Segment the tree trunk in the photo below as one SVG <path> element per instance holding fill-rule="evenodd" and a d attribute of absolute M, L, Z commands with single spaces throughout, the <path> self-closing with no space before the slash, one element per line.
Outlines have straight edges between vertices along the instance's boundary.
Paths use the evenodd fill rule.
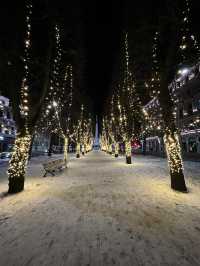
<path fill-rule="evenodd" d="M 159 95 L 160 104 L 162 108 L 163 119 L 165 126 L 164 142 L 168 160 L 169 170 L 170 170 L 171 184 L 172 189 L 183 192 L 186 192 L 187 190 L 184 178 L 183 167 L 181 149 L 179 138 L 173 115 L 173 104 L 169 91 L 167 86 L 166 88 L 167 81 L 164 80 L 162 87 L 161 85 L 160 97 Z"/>
<path fill-rule="evenodd" d="M 82 155 L 85 155 L 85 146 L 86 145 L 82 144 Z"/>
<path fill-rule="evenodd" d="M 67 167 L 67 163 L 68 153 L 68 138 L 66 137 L 64 137 L 64 159 L 65 167 Z"/>
<path fill-rule="evenodd" d="M 109 144 L 109 154 L 112 155 L 112 144 Z"/>
<path fill-rule="evenodd" d="M 125 144 L 126 159 L 126 163 L 129 164 L 133 163 L 132 162 L 131 155 L 131 145 L 130 141 L 126 141 Z"/>
<path fill-rule="evenodd" d="M 168 85 L 175 77 L 177 71 L 175 67 L 177 64 L 176 60 L 177 56 L 177 49 L 179 45 L 179 29 L 176 23 L 176 15 L 174 11 L 174 7 L 169 9 L 170 12 L 169 17 L 170 21 L 166 20 L 162 27 L 162 32 L 160 33 L 164 36 L 167 31 L 168 40 L 171 42 L 166 45 L 165 58 L 163 58 L 164 64 L 161 70 L 161 75 L 160 92 L 158 96 L 162 110 L 163 119 L 165 127 L 164 141 L 167 154 L 170 173 L 171 179 L 171 187 L 175 190 L 183 192 L 187 191 L 184 178 L 182 158 L 180 145 L 175 120 L 173 114 L 173 108 L 174 104 L 169 90 Z"/>
<path fill-rule="evenodd" d="M 77 143 L 76 150 L 76 158 L 80 158 L 80 143 Z"/>
<path fill-rule="evenodd" d="M 142 153 L 145 157 L 146 153 L 146 137 L 144 134 L 143 139 L 143 143 L 142 150 L 143 148 Z"/>
<path fill-rule="evenodd" d="M 52 154 L 52 149 L 54 141 L 54 135 L 52 134 L 50 134 L 50 140 L 48 152 L 48 154 L 49 158 Z"/>
<path fill-rule="evenodd" d="M 35 135 L 34 133 L 31 139 L 31 142 L 29 151 L 29 155 L 28 160 L 30 160 L 32 156 L 32 150 L 35 137 Z"/>
<path fill-rule="evenodd" d="M 106 153 L 109 153 L 109 144 L 107 138 L 105 142 Z"/>
<path fill-rule="evenodd" d="M 8 193 L 16 193 L 21 191 L 24 189 L 24 185 L 27 162 L 28 162 L 29 151 L 31 143 L 31 135 L 27 134 L 22 134 L 18 136 L 17 136 L 15 141 L 14 150 L 11 159 L 9 163 L 8 173 L 9 181 L 9 186 Z"/>
<path fill-rule="evenodd" d="M 183 169 L 183 164 L 182 160 L 181 149 L 178 134 L 175 132 L 169 132 L 169 131 L 165 134 L 164 139 L 164 141 L 167 154 L 168 162 L 170 171 L 171 181 L 171 188 L 175 190 L 183 192 L 187 192 L 187 190 L 184 178 Z"/>
<path fill-rule="evenodd" d="M 117 158 L 119 155 L 119 145 L 116 141 L 115 143 L 115 157 Z"/>
<path fill-rule="evenodd" d="M 88 143 L 86 146 L 86 152 L 88 153 L 90 150 L 90 145 Z"/>

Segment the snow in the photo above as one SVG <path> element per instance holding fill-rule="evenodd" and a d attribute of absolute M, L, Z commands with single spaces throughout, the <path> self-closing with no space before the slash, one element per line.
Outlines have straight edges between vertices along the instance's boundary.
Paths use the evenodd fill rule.
<path fill-rule="evenodd" d="M 2 196 L 0 200 L 0 266 L 43 265 L 65 265 L 69 266 L 82 265 L 125 265 L 153 265 L 182 265 L 200 265 L 200 171 L 199 162 L 185 162 L 185 168 L 186 180 L 190 193 L 181 193 L 171 190 L 166 160 L 154 157 L 134 156 L 132 165 L 126 165 L 123 157 L 115 158 L 102 152 L 94 151 L 79 159 L 72 157 L 68 169 L 54 177 L 49 176 L 45 178 L 41 177 L 43 173 L 41 163 L 44 158 L 34 158 L 30 161 L 24 192 L 14 195 L 3 197 L 3 192 L 7 190 L 7 182 L 1 170 L 1 177 L 0 192 Z M 4 171 L 6 167 L 1 167 Z"/>

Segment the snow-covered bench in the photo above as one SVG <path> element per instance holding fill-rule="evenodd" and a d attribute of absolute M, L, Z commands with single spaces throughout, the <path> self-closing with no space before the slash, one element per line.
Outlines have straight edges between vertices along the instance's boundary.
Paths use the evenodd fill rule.
<path fill-rule="evenodd" d="M 43 163 L 43 168 L 44 166 L 45 173 L 43 177 L 47 177 L 45 176 L 49 173 L 53 176 L 55 176 L 55 174 L 54 174 L 56 170 L 57 170 L 61 171 L 65 166 L 64 160 L 60 159 L 56 159 L 58 160 L 53 160 Z"/>

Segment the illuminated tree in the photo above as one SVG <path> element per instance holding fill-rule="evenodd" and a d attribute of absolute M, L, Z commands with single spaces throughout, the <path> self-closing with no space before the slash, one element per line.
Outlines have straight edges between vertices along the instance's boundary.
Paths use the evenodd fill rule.
<path fill-rule="evenodd" d="M 64 160 L 66 168 L 67 166 L 67 157 L 69 140 L 73 134 L 73 107 L 72 109 L 73 101 L 73 70 L 72 65 L 67 65 L 65 71 L 64 81 L 62 87 L 60 87 L 60 91 L 58 99 L 58 102 L 56 102 L 55 112 L 57 120 L 58 120 L 58 134 L 59 134 L 63 137 L 64 141 Z"/>
<path fill-rule="evenodd" d="M 119 143 L 120 139 L 119 134 L 118 112 L 117 103 L 117 97 L 116 93 L 113 93 L 111 100 L 110 106 L 111 108 L 109 117 L 108 121 L 108 125 L 109 131 L 108 130 L 111 139 L 114 146 L 114 151 L 115 157 L 118 157 L 119 153 Z"/>
<path fill-rule="evenodd" d="M 114 147 L 114 151 L 115 157 L 118 157 L 119 153 L 119 142 L 123 140 L 122 139 L 120 133 L 120 123 L 119 119 L 120 115 L 118 107 L 118 96 L 119 92 L 117 88 L 113 88 L 113 90 L 111 94 L 111 98 L 109 102 L 108 103 L 107 110 L 107 114 L 104 119 L 105 123 L 106 121 L 107 135 L 107 143 L 109 143 L 109 147 L 111 154 L 112 152 L 112 144 Z"/>
<path fill-rule="evenodd" d="M 153 95 L 158 99 L 160 107 L 161 115 L 162 115 L 161 120 L 160 128 L 162 128 L 164 133 L 164 140 L 170 172 L 171 180 L 171 187 L 176 190 L 185 192 L 187 190 L 184 177 L 179 132 L 176 126 L 174 114 L 174 106 L 171 94 L 170 95 L 169 85 L 174 80 L 176 84 L 177 72 L 180 76 L 182 74 L 178 68 L 178 67 L 183 66 L 191 62 L 192 54 L 196 53 L 196 57 L 199 53 L 199 48 L 194 36 L 189 31 L 189 0 L 184 0 L 184 10 L 182 14 L 183 15 L 181 23 L 177 20 L 178 14 L 174 7 L 166 10 L 169 12 L 167 13 L 168 20 L 161 20 L 160 35 L 158 31 L 154 38 L 153 63 L 158 66 L 158 50 L 160 53 L 160 66 L 153 68 L 151 84 Z M 180 27 L 182 31 L 178 31 Z"/>
<path fill-rule="evenodd" d="M 90 113 L 87 118 L 86 116 L 83 121 L 82 128 L 81 144 L 82 148 L 82 155 L 86 155 L 84 154 L 91 150 L 91 147 L 92 141 L 91 141 L 93 137 L 92 130 L 92 119 Z"/>
<path fill-rule="evenodd" d="M 119 74 L 118 79 L 114 82 L 110 99 L 106 109 L 106 114 L 103 120 L 103 129 L 102 133 L 101 140 L 105 149 L 112 153 L 112 143 L 115 148 L 115 157 L 118 157 L 119 145 L 120 142 L 124 143 L 126 154 L 126 160 L 127 164 L 131 164 L 131 157 L 132 153 L 131 142 L 134 139 L 139 137 L 141 129 L 141 124 L 143 116 L 141 106 L 141 102 L 137 92 L 135 83 L 133 75 L 130 69 L 130 64 L 128 42 L 128 36 L 129 35 L 125 34 L 123 43 L 120 55 L 120 59 Z"/>
<path fill-rule="evenodd" d="M 106 118 L 105 116 L 102 120 L 102 130 L 100 139 L 101 141 L 101 149 L 106 152 L 109 152 L 109 148 L 108 133 L 106 123 Z"/>
<path fill-rule="evenodd" d="M 193 33 L 191 27 L 192 29 L 191 22 L 191 9 L 192 1 L 190 0 L 184 0 L 183 2 L 182 0 L 182 5 L 180 17 L 181 17 L 180 30 L 179 35 L 180 33 L 179 39 L 180 37 L 179 44 L 179 52 L 180 58 L 179 67 L 191 66 L 192 63 L 192 65 L 200 60 L 200 47 L 196 37 Z M 181 72 L 177 73 L 181 75 Z"/>
<path fill-rule="evenodd" d="M 52 100 L 46 107 L 39 123 L 43 125 L 43 130 L 55 134 L 55 133 L 59 136 L 64 139 L 64 160 L 66 168 L 67 166 L 67 157 L 69 142 L 75 140 L 77 135 L 80 141 L 79 135 L 81 135 L 79 128 L 80 124 L 79 117 L 79 100 L 77 104 L 78 95 L 77 94 L 77 90 L 74 90 L 74 78 L 73 80 L 74 73 L 72 65 L 70 64 L 65 65 L 64 59 L 61 60 L 62 49 L 61 51 L 58 45 L 57 47 L 58 55 L 57 60 L 53 60 L 55 65 L 51 81 L 51 86 L 52 90 L 50 90 L 48 97 L 46 97 L 47 100 L 52 99 Z M 79 148 L 81 144 L 77 144 Z"/>
<path fill-rule="evenodd" d="M 49 76 L 51 59 L 52 49 L 51 29 L 49 27 L 49 44 L 46 51 L 46 55 L 44 71 L 44 76 L 40 85 L 40 90 L 32 84 L 31 69 L 31 28 L 32 8 L 32 4 L 31 0 L 26 0 L 26 31 L 24 45 L 25 43 L 25 50 L 23 59 L 24 71 L 24 76 L 21 84 L 21 88 L 17 88 L 14 94 L 13 90 L 8 92 L 10 98 L 11 98 L 13 106 L 13 112 L 17 127 L 17 134 L 16 138 L 13 152 L 12 157 L 10 161 L 8 170 L 9 184 L 9 193 L 14 193 L 22 191 L 24 187 L 24 183 L 26 168 L 31 141 L 33 134 L 35 125 L 37 121 L 41 111 L 48 88 Z"/>
<path fill-rule="evenodd" d="M 141 135 L 143 139 L 143 146 L 145 146 L 146 136 L 157 136 L 163 138 L 164 134 L 164 126 L 163 122 L 162 109 L 159 102 L 158 96 L 160 92 L 160 65 L 158 56 L 159 40 L 159 32 L 156 32 L 153 39 L 152 56 L 152 61 L 151 78 L 149 82 L 145 82 L 145 87 L 148 89 L 151 99 L 144 107 L 143 110 L 144 115 L 144 119 L 142 127 L 142 133 Z M 144 151 L 145 154 L 145 147 L 143 147 Z"/>
<path fill-rule="evenodd" d="M 77 122 L 75 126 L 74 127 L 74 134 L 73 134 L 75 142 L 76 142 L 76 157 L 79 158 L 80 158 L 80 154 L 85 155 L 85 152 L 91 150 L 92 141 L 93 137 L 92 128 L 92 119 L 87 107 L 86 109 L 82 103 L 81 105 L 81 109 L 78 115 L 78 112 L 77 115 Z"/>
<path fill-rule="evenodd" d="M 129 57 L 128 44 L 128 36 L 126 33 L 125 38 L 121 62 L 121 81 L 119 85 L 119 94 L 118 101 L 119 123 L 121 130 L 121 136 L 125 144 L 126 158 L 126 162 L 131 165 L 131 142 L 134 137 L 138 137 L 140 133 L 141 127 L 142 115 L 141 106 L 141 102 L 137 93 L 133 75 L 130 69 Z"/>
<path fill-rule="evenodd" d="M 63 93 L 63 89 L 62 84 L 63 76 L 61 72 L 62 51 L 61 44 L 60 28 L 56 24 L 54 27 L 54 40 L 53 55 L 51 59 L 51 69 L 49 75 L 48 91 L 46 93 L 44 101 L 39 119 L 35 127 L 35 131 L 37 134 L 42 133 L 48 134 L 50 137 L 50 142 L 48 154 L 50 157 L 52 153 L 52 146 L 55 135 L 61 135 L 60 130 L 61 132 L 60 123 L 58 116 L 57 108 L 58 106 L 58 102 L 60 102 L 60 98 Z"/>
<path fill-rule="evenodd" d="M 76 145 L 76 158 L 80 158 L 81 148 L 81 141 L 82 131 L 83 115 L 84 107 L 85 106 L 81 105 L 81 109 L 79 113 L 77 118 L 77 122 L 74 126 L 74 137 Z"/>

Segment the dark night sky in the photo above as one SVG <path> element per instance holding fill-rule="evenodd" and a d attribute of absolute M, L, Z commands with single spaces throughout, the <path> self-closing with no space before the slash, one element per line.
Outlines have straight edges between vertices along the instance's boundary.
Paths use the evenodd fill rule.
<path fill-rule="evenodd" d="M 145 31 L 146 26 L 156 22 L 154 13 L 157 6 L 162 5 L 163 1 L 149 0 L 144 1 L 126 0 L 99 0 L 87 1 L 79 0 L 67 1 L 33 0 L 33 4 L 37 4 L 38 7 L 36 11 L 38 17 L 42 16 L 45 11 L 41 6 L 48 5 L 53 5 L 52 12 L 57 12 L 59 19 L 64 21 L 68 31 L 71 27 L 72 35 L 76 25 L 80 25 L 81 34 L 80 35 L 82 50 L 85 60 L 85 67 L 84 78 L 85 82 L 83 89 L 87 95 L 91 98 L 96 113 L 101 113 L 103 108 L 104 103 L 109 91 L 113 68 L 116 63 L 115 59 L 118 51 L 119 51 L 121 30 L 125 25 L 129 25 L 129 29 L 131 33 L 130 48 L 133 52 L 137 46 L 135 55 L 136 59 L 136 64 L 140 62 L 140 58 L 147 50 L 151 52 L 151 45 L 149 41 L 152 37 L 149 33 Z M 14 2 L 11 7 L 9 2 L 4 2 L 0 12 L 1 14 L 0 18 L 1 22 L 0 25 L 1 33 L 0 48 L 4 52 L 5 49 L 13 49 L 15 42 L 18 47 L 18 40 L 23 40 L 21 33 L 21 26 L 19 20 L 23 21 L 24 17 L 23 7 L 24 5 L 24 0 Z M 200 11 L 199 6 L 199 0 L 192 0 L 193 10 L 193 20 L 194 32 L 199 34 L 199 15 Z M 39 26 L 41 32 L 40 37 L 40 44 L 43 50 L 41 43 L 46 41 L 42 39 L 43 33 L 43 28 Z M 145 61 L 138 70 L 146 70 Z M 174 0 L 168 0 L 173 2 Z M 12 56 L 12 53 L 8 56 Z"/>
<path fill-rule="evenodd" d="M 84 11 L 84 15 L 86 35 L 87 59 L 88 59 L 87 77 L 88 83 L 87 91 L 95 104 L 95 112 L 101 114 L 103 110 L 104 105 L 110 86 L 113 68 L 115 67 L 117 54 L 119 51 L 121 34 L 123 29 L 126 28 L 129 23 L 131 23 L 131 32 L 137 31 L 146 24 L 153 23 L 153 9 L 155 9 L 156 0 L 140 1 L 129 0 L 123 1 L 118 0 L 114 1 L 96 0 L 81 7 Z M 135 43 L 134 36 L 133 38 L 132 38 Z"/>
<path fill-rule="evenodd" d="M 143 1 L 140 2 L 132 0 L 123 1 L 117 0 L 113 1 L 98 0 L 89 2 L 82 7 L 86 36 L 87 64 L 87 81 L 88 81 L 86 90 L 94 102 L 94 109 L 96 113 L 101 114 L 109 91 L 112 78 L 112 73 L 116 63 L 116 58 L 120 48 L 120 40 L 122 31 L 130 21 L 132 26 L 132 31 L 136 31 L 146 23 L 152 22 L 153 11 L 155 0 Z"/>
<path fill-rule="evenodd" d="M 107 95 L 111 78 L 112 69 L 114 61 L 115 56 L 119 46 L 120 37 L 120 33 L 122 13 L 122 6 L 118 0 L 116 1 L 93 1 L 93 4 L 85 7 L 86 22 L 86 42 L 87 46 L 88 66 L 88 91 L 92 98 L 95 102 L 95 112 L 101 112 L 103 104 Z"/>
<path fill-rule="evenodd" d="M 156 24 L 155 13 L 157 9 L 162 8 L 163 1 L 149 0 L 137 1 L 133 0 L 119 1 L 120 0 L 112 1 L 97 0 L 90 3 L 83 8 L 85 11 L 84 15 L 86 30 L 86 42 L 88 61 L 88 86 L 87 90 L 95 104 L 95 110 L 97 113 L 101 113 L 107 95 L 109 90 L 112 76 L 112 70 L 114 66 L 116 54 L 119 50 L 121 29 L 128 26 L 128 29 L 132 32 L 130 46 L 132 50 L 138 46 L 135 56 L 136 56 L 136 60 L 135 64 L 139 63 L 142 55 L 138 55 L 137 51 L 144 52 L 139 48 L 150 50 L 147 52 L 151 52 L 151 43 L 152 33 L 144 30 L 151 25 Z M 200 12 L 198 0 L 192 0 L 192 5 L 193 31 L 199 35 L 198 20 L 199 12 Z M 142 66 L 145 72 L 145 66 Z M 142 71 L 140 67 L 138 71 Z"/>

